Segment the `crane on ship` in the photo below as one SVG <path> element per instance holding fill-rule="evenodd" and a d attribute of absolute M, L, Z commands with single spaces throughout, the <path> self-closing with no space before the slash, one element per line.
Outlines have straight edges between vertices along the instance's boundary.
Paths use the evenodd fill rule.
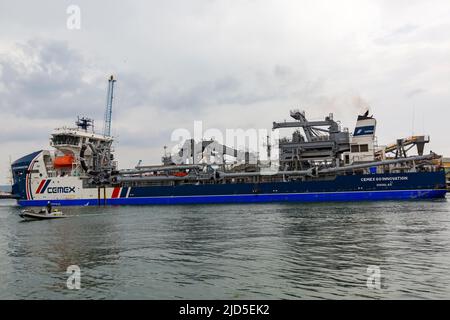
<path fill-rule="evenodd" d="M 92 135 L 89 139 L 83 141 L 81 145 L 79 154 L 80 164 L 82 168 L 88 175 L 92 184 L 99 186 L 104 186 L 110 184 L 110 177 L 116 169 L 116 165 L 112 151 L 113 138 L 111 135 L 112 111 L 115 81 L 114 76 L 111 75 L 108 80 L 107 96 L 106 107 L 104 117 L 104 124 L 103 133 L 96 136 Z M 86 131 L 89 126 L 92 126 L 92 120 L 84 118 L 77 120 L 77 126 L 85 131 Z"/>
<path fill-rule="evenodd" d="M 106 108 L 104 118 L 104 127 L 103 132 L 104 136 L 110 137 L 111 135 L 112 110 L 112 106 L 114 93 L 114 85 L 116 81 L 113 76 L 114 75 L 111 75 L 108 81 L 107 98 Z"/>

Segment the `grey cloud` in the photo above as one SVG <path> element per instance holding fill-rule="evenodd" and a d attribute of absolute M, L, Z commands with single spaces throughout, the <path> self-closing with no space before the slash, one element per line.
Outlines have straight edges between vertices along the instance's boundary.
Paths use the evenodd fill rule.
<path fill-rule="evenodd" d="M 0 83 L 4 89 L 0 103 L 0 108 L 3 112 L 7 112 L 30 118 L 57 118 L 66 117 L 78 113 L 83 114 L 93 111 L 93 106 L 103 103 L 103 96 L 101 91 L 96 87 L 82 79 L 83 73 L 86 68 L 84 59 L 75 51 L 69 48 L 66 43 L 58 41 L 34 40 L 16 46 L 16 51 L 11 54 L 1 54 L 0 59 Z"/>
<path fill-rule="evenodd" d="M 44 128 L 35 128 L 35 127 L 27 129 L 19 124 L 13 128 L 8 130 L 1 130 L 0 140 L 7 142 L 16 142 L 20 143 L 27 142 L 34 142 L 40 145 L 48 139 L 50 133 L 48 129 Z M 32 129 L 32 133 L 28 130 Z"/>
<path fill-rule="evenodd" d="M 146 148 L 151 147 L 158 147 L 162 149 L 163 146 L 170 143 L 170 139 L 171 133 L 174 128 L 167 128 L 159 130 L 157 134 L 149 134 L 144 131 L 138 134 L 133 133 L 128 130 L 121 130 L 119 135 L 116 140 L 118 147 L 124 146 L 131 147 L 142 147 Z"/>
<path fill-rule="evenodd" d="M 415 89 L 410 91 L 406 93 L 406 96 L 409 98 L 411 98 L 415 96 L 423 93 L 427 91 L 426 90 L 418 88 L 419 89 Z"/>
<path fill-rule="evenodd" d="M 105 100 L 106 74 L 103 79 L 97 76 L 89 82 L 83 79 L 92 72 L 90 62 L 77 51 L 69 47 L 66 42 L 36 39 L 23 44 L 17 44 L 14 54 L 4 54 L 0 56 L 0 83 L 5 89 L 0 105 L 1 109 L 18 115 L 33 118 L 72 118 L 78 114 L 102 118 Z M 276 65 L 272 69 L 255 71 L 219 77 L 210 77 L 190 83 L 161 78 L 146 77 L 138 73 L 124 72 L 118 74 L 118 83 L 116 87 L 116 102 L 120 105 L 115 111 L 119 115 L 135 107 L 148 105 L 171 111 L 181 110 L 200 113 L 205 107 L 232 104 L 247 104 L 295 95 L 300 87 L 311 91 L 310 82 L 297 77 L 294 70 L 286 66 Z M 20 59 L 16 58 L 17 53 L 24 56 Z M 96 74 L 102 71 L 93 67 Z"/>
<path fill-rule="evenodd" d="M 146 87 L 141 87 L 140 93 L 147 92 L 141 97 L 148 100 L 142 102 L 169 110 L 179 110 L 201 112 L 204 108 L 232 104 L 242 104 L 243 106 L 259 102 L 286 97 L 295 93 L 299 86 L 311 89 L 308 82 L 306 82 L 302 79 L 295 79 L 293 75 L 294 71 L 287 67 L 276 66 L 274 73 L 279 77 L 274 77 L 272 71 L 256 71 L 248 73 L 236 74 L 216 78 L 212 77 L 192 83 L 174 82 L 176 83 L 161 83 L 153 82 Z M 128 87 L 129 83 L 124 83 L 124 87 Z M 129 96 L 126 92 L 124 96 Z M 125 82 L 130 78 L 126 78 Z"/>
<path fill-rule="evenodd" d="M 375 43 L 379 45 L 393 45 L 397 44 L 402 43 L 408 40 L 409 37 L 419 30 L 420 26 L 416 25 L 408 24 L 406 24 L 398 28 L 396 28 L 386 33 L 382 36 L 375 39 L 374 38 L 374 43 Z"/>
<path fill-rule="evenodd" d="M 417 30 L 419 27 L 418 25 L 408 24 L 406 24 L 396 29 L 391 32 L 390 36 L 395 36 L 409 34 Z"/>

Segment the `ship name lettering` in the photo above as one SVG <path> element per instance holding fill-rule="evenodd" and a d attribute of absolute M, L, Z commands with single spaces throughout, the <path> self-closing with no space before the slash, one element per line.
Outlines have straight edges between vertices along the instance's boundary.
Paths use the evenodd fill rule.
<path fill-rule="evenodd" d="M 371 177 L 361 178 L 361 182 L 370 182 L 391 181 L 400 181 L 408 180 L 408 177 L 406 176 L 397 176 L 393 177 Z"/>
<path fill-rule="evenodd" d="M 48 191 L 46 192 L 51 193 L 75 193 L 75 187 L 51 187 L 47 189 Z"/>

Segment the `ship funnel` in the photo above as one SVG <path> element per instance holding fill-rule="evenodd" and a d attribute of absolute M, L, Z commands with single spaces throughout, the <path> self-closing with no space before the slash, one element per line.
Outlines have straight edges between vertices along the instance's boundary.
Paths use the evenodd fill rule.
<path fill-rule="evenodd" d="M 375 136 L 376 124 L 376 119 L 371 116 L 368 115 L 368 111 L 366 111 L 365 114 L 361 115 L 358 116 L 357 121 L 353 135 L 353 137 L 365 136 L 366 137 L 373 137 Z"/>

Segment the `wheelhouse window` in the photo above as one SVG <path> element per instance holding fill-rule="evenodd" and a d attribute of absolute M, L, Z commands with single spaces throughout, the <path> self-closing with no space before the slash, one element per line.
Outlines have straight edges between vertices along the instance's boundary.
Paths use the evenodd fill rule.
<path fill-rule="evenodd" d="M 54 145 L 70 145 L 77 146 L 79 143 L 80 139 L 81 138 L 68 135 L 57 135 L 52 137 L 52 141 Z"/>

